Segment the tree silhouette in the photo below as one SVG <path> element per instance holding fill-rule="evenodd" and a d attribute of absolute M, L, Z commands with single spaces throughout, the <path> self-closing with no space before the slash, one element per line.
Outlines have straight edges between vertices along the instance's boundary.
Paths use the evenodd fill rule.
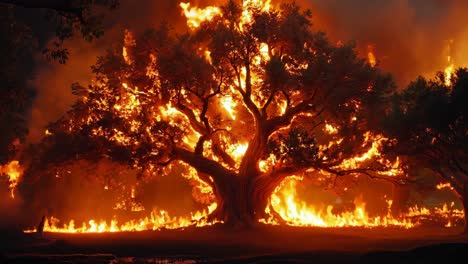
<path fill-rule="evenodd" d="M 39 1 L 33 0 L 0 0 L 0 4 L 4 4 L 14 6 L 30 9 L 42 9 L 47 10 L 46 18 L 50 21 L 55 28 L 55 33 L 56 37 L 52 44 L 44 50 L 45 55 L 50 59 L 54 59 L 63 64 L 68 60 L 69 51 L 63 46 L 63 42 L 73 36 L 75 31 L 79 31 L 84 39 L 88 41 L 101 37 L 104 33 L 103 26 L 103 19 L 104 15 L 95 11 L 102 6 L 109 9 L 115 9 L 119 4 L 119 0 L 83 0 L 79 1 L 69 0 L 43 0 Z"/>
<path fill-rule="evenodd" d="M 43 1 L 27 0 L 0 0 L 0 51 L 4 54 L 0 60 L 0 127 L 3 133 L 0 142 L 0 164 L 4 164 L 14 158 L 22 140 L 28 132 L 26 120 L 34 95 L 33 89 L 27 82 L 32 76 L 35 65 L 33 55 L 38 43 L 29 25 L 20 19 L 14 7 L 48 10 L 47 17 L 55 28 L 55 39 L 52 44 L 44 50 L 44 54 L 50 59 L 56 60 L 61 63 L 65 63 L 68 59 L 68 49 L 62 45 L 65 40 L 72 37 L 75 31 L 79 31 L 84 39 L 90 41 L 103 35 L 103 15 L 95 12 L 96 7 L 117 8 L 119 0 L 87 0 L 83 1 L 63 0 L 47 0 Z"/>
<path fill-rule="evenodd" d="M 466 125 L 466 118 L 468 111 L 468 107 L 466 103 L 468 99 L 468 69 L 458 69 L 449 87 L 445 84 L 444 75 L 440 72 L 434 80 L 427 80 L 421 77 L 394 97 L 392 109 L 387 116 L 384 123 L 385 130 L 389 137 L 396 138 L 399 143 L 388 149 L 389 152 L 404 156 L 407 161 L 408 169 L 417 168 L 425 168 L 429 169 L 442 178 L 444 182 L 450 183 L 463 205 L 466 213 L 468 206 L 468 152 L 468 131 Z M 466 223 L 464 231 L 468 231 Z M 465 212 L 465 222 L 468 216 Z"/>
<path fill-rule="evenodd" d="M 31 102 L 33 93 L 31 88 L 26 83 L 25 75 L 28 76 L 32 70 L 32 50 L 30 45 L 31 39 L 28 28 L 16 22 L 11 10 L 0 6 L 0 52 L 3 54 L 0 59 L 0 127 L 2 134 L 0 141 L 0 165 L 5 163 L 15 156 L 17 148 L 21 141 L 27 133 L 27 128 L 25 116 Z"/>
<path fill-rule="evenodd" d="M 49 135 L 40 145 L 29 168 L 29 174 L 67 161 L 79 159 L 98 160 L 105 158 L 118 162 L 127 162 L 144 175 L 164 174 L 177 164 L 195 170 L 195 175 L 202 183 L 212 188 L 217 207 L 210 217 L 235 225 L 251 225 L 266 216 L 265 208 L 273 191 L 285 178 L 295 175 L 319 177 L 332 183 L 336 177 L 361 173 L 394 181 L 402 181 L 389 168 L 393 164 L 367 152 L 370 147 L 379 148 L 374 144 L 387 144 L 385 139 L 367 131 L 377 125 L 387 107 L 386 102 L 394 87 L 390 77 L 381 73 L 357 56 L 352 43 L 331 45 L 323 33 L 311 31 L 311 11 L 303 11 L 294 4 L 283 4 L 279 10 L 264 10 L 253 5 L 244 9 L 230 0 L 217 15 L 182 35 L 177 35 L 165 25 L 134 38 L 127 31 L 123 46 L 110 49 L 93 68 L 95 75 L 94 84 L 88 87 L 73 85 L 73 92 L 81 98 L 66 115 L 48 128 Z M 243 18 L 247 11 L 251 15 L 250 21 Z"/>

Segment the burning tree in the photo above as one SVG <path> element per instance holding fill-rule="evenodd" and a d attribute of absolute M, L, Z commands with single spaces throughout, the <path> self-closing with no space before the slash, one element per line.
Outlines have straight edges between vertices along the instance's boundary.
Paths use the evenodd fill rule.
<path fill-rule="evenodd" d="M 191 177 L 208 189 L 211 198 L 218 205 L 208 218 L 235 225 L 250 225 L 268 217 L 275 217 L 275 213 L 266 209 L 271 195 L 282 181 L 293 176 L 313 177 L 332 184 L 339 176 L 363 174 L 401 183 L 398 159 L 384 160 L 378 155 L 382 146 L 393 142 L 370 132 L 384 114 L 387 99 L 394 87 L 390 77 L 382 74 L 363 59 L 357 57 L 353 44 L 331 44 L 323 33 L 311 31 L 311 11 L 304 11 L 294 4 L 285 4 L 274 10 L 268 1 L 245 1 L 240 5 L 230 0 L 223 7 L 193 8 L 187 3 L 180 4 L 188 20 L 189 31 L 178 36 L 166 25 L 148 31 L 137 38 L 127 31 L 122 45 L 113 48 L 92 67 L 96 78 L 88 88 L 75 84 L 72 91 L 80 98 L 67 114 L 49 127 L 28 172 L 76 159 L 98 160 L 105 158 L 118 162 L 128 163 L 145 177 L 167 173 L 175 166 L 183 166 Z"/>
<path fill-rule="evenodd" d="M 395 95 L 392 109 L 385 120 L 385 129 L 389 136 L 398 140 L 398 144 L 394 145 L 389 151 L 405 157 L 409 165 L 408 169 L 415 168 L 428 168 L 443 179 L 445 185 L 454 191 L 462 203 L 465 211 L 465 232 L 468 232 L 468 217 L 466 213 L 468 209 L 468 158 L 467 154 L 468 144 L 467 137 L 468 131 L 465 123 L 468 112 L 467 102 L 468 98 L 468 69 L 460 69 L 450 78 L 445 78 L 443 74 L 439 74 L 435 80 L 427 80 L 421 77 L 399 94 Z"/>

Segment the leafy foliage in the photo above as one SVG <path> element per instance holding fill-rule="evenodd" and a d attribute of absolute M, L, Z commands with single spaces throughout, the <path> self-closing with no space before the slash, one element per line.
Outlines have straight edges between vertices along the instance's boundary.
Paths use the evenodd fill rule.
<path fill-rule="evenodd" d="M 49 126 L 50 135 L 42 143 L 41 149 L 59 149 L 63 141 L 76 146 L 68 146 L 66 151 L 56 153 L 60 161 L 99 156 L 130 164 L 136 169 L 149 170 L 168 165 L 175 161 L 181 161 L 195 169 L 205 183 L 230 196 L 235 185 L 219 187 L 240 178 L 245 178 L 254 186 L 255 180 L 270 182 L 258 186 L 273 190 L 270 185 L 278 184 L 286 177 L 309 170 L 324 171 L 338 175 L 378 170 L 375 164 L 380 162 L 376 159 L 357 169 L 339 167 L 342 162 L 362 152 L 368 144 L 366 133 L 388 109 L 387 99 L 395 87 L 390 78 L 357 57 L 353 43 L 332 45 L 321 32 L 311 31 L 310 11 L 303 11 L 294 4 L 283 4 L 279 10 L 264 11 L 251 7 L 252 21 L 243 22 L 241 7 L 231 0 L 222 9 L 222 14 L 202 23 L 200 27 L 178 36 L 165 25 L 147 32 L 134 39 L 128 31 L 125 35 L 125 45 L 110 49 L 93 68 L 95 80 L 90 87 L 73 86 L 73 92 L 82 97 L 63 118 Z M 46 163 L 38 154 L 34 164 L 57 164 L 51 160 L 54 155 L 48 154 Z M 232 146 L 242 147 L 242 143 L 249 147 L 238 157 Z M 260 171 L 259 162 L 271 162 L 270 167 Z M 327 133 L 325 127 L 330 124 L 337 128 L 335 133 Z M 273 155 L 274 161 L 265 160 Z"/>
<path fill-rule="evenodd" d="M 55 38 L 50 46 L 42 50 L 48 59 L 55 60 L 62 64 L 68 60 L 69 52 L 67 48 L 63 46 L 64 41 L 73 37 L 75 32 L 79 32 L 85 40 L 89 41 L 101 37 L 104 33 L 104 27 L 103 22 L 104 14 L 100 12 L 104 9 L 113 9 L 117 8 L 119 4 L 119 0 L 82 0 L 78 1 L 70 0 L 47 0 L 43 1 L 27 0 L 1 0 L 0 4 L 4 3 L 25 8 L 42 9 L 46 10 L 45 18 L 49 20 L 54 28 Z"/>
<path fill-rule="evenodd" d="M 447 87 L 444 82 L 442 74 L 438 74 L 437 78 L 433 80 L 428 80 L 421 78 L 412 83 L 404 90 L 393 98 L 393 106 L 391 111 L 386 117 L 384 127 L 387 134 L 397 139 L 399 143 L 388 151 L 406 156 L 411 167 L 423 167 L 431 170 L 453 185 L 459 194 L 463 193 L 463 186 L 468 178 L 468 136 L 468 130 L 466 124 L 468 85 L 468 70 L 462 68 L 457 70 L 456 75 L 452 80 L 451 86 Z"/>

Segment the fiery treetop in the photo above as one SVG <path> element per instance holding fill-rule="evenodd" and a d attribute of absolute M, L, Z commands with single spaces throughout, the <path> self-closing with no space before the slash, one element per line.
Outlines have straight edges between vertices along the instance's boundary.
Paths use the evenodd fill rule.
<path fill-rule="evenodd" d="M 375 127 L 387 107 L 385 99 L 393 92 L 394 86 L 389 76 L 381 74 L 379 70 L 357 56 L 352 43 L 331 44 L 323 33 L 313 31 L 310 11 L 301 9 L 293 3 L 273 8 L 269 1 L 243 1 L 242 5 L 230 1 L 221 7 L 193 8 L 187 3 L 181 4 L 188 21 L 188 31 L 182 34 L 175 32 L 166 24 L 137 36 L 127 31 L 121 44 L 112 48 L 92 67 L 96 78 L 88 88 L 75 84 L 72 91 L 80 98 L 67 114 L 48 128 L 37 163 L 42 166 L 82 158 L 94 160 L 108 158 L 118 162 L 127 162 L 147 175 L 161 172 L 180 161 L 196 170 L 200 181 L 216 190 L 216 195 L 223 192 L 222 184 L 233 178 L 245 179 L 249 186 L 260 185 L 271 191 L 286 177 L 305 174 L 331 180 L 336 176 L 357 173 L 397 180 L 400 172 L 398 160 L 394 163 L 379 156 L 380 147 L 392 141 L 368 131 Z"/>

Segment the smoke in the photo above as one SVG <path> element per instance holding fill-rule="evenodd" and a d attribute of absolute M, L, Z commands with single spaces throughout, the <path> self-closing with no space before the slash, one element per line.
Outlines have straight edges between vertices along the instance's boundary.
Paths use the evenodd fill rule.
<path fill-rule="evenodd" d="M 446 56 L 451 55 L 456 66 L 468 66 L 468 50 L 464 44 L 468 39 L 467 17 L 462 10 L 468 10 L 468 2 L 452 0 L 329 0 L 300 0 L 300 4 L 312 9 L 315 28 L 326 32 L 332 41 L 356 41 L 360 53 L 364 56 L 371 49 L 375 54 L 382 69 L 391 73 L 401 89 L 420 75 L 431 77 L 437 71 L 443 70 L 448 65 Z M 454 41 L 449 51 L 448 47 L 450 40 Z"/>

